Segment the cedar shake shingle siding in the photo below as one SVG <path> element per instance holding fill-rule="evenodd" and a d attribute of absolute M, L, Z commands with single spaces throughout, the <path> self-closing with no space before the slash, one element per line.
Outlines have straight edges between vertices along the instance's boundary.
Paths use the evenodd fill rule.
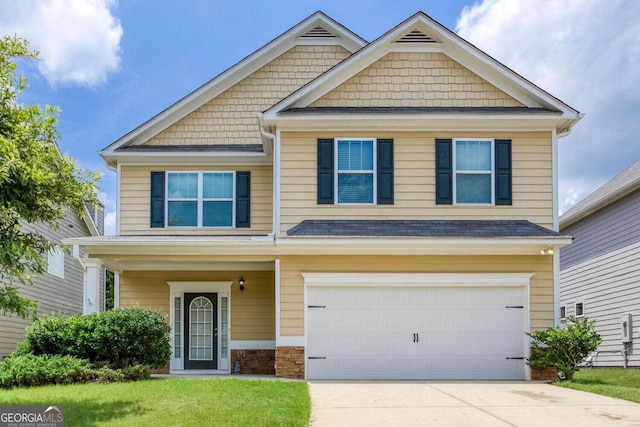
<path fill-rule="evenodd" d="M 442 53 L 402 53 L 394 52 L 388 54 L 313 103 L 311 107 L 383 107 L 387 106 L 404 107 L 523 107 L 524 105 L 473 73 Z"/>
<path fill-rule="evenodd" d="M 225 144 L 262 144 L 256 114 L 270 107 L 351 54 L 341 46 L 331 45 L 326 46 L 301 45 L 293 48 L 182 119 L 145 143 L 147 145 L 202 145 Z"/>

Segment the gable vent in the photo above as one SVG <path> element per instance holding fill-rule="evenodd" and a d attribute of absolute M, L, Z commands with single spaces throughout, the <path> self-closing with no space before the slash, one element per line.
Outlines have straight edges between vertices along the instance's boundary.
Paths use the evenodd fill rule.
<path fill-rule="evenodd" d="M 396 41 L 396 43 L 436 43 L 436 40 L 432 38 L 418 29 L 415 29 L 410 32 Z"/>
<path fill-rule="evenodd" d="M 301 36 L 301 38 L 336 38 L 336 36 L 321 26 L 318 25 L 311 29 Z"/>

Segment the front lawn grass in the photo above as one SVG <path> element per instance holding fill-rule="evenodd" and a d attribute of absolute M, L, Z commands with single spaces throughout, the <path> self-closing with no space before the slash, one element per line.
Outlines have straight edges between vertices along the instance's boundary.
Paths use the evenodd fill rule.
<path fill-rule="evenodd" d="M 636 369 L 606 368 L 582 369 L 576 373 L 573 380 L 554 383 L 559 386 L 575 389 L 640 403 L 640 370 Z"/>
<path fill-rule="evenodd" d="M 175 379 L 171 378 L 124 383 L 102 384 L 89 384 L 12 389 L 0 391 L 0 405 L 53 405 L 64 406 L 65 426 L 192 426 L 196 425 L 235 426 L 308 426 L 311 404 L 306 382 L 260 381 L 233 379 Z"/>

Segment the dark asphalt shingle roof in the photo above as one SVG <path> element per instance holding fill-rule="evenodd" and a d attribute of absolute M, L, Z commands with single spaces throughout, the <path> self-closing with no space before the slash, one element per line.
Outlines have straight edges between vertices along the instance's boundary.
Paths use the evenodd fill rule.
<path fill-rule="evenodd" d="M 302 237 L 418 237 L 433 238 L 437 237 L 456 238 L 493 238 L 516 237 L 562 237 L 559 233 L 553 231 L 524 220 L 305 220 L 287 231 L 287 236 Z"/>
<path fill-rule="evenodd" d="M 203 152 L 252 152 L 263 153 L 263 146 L 260 144 L 218 144 L 216 145 L 137 145 L 118 148 L 116 151 L 134 152 L 188 152 L 192 151 Z"/>
<path fill-rule="evenodd" d="M 287 115 L 322 114 L 456 114 L 460 113 L 469 114 L 550 114 L 555 115 L 560 114 L 560 112 L 542 108 L 514 107 L 305 107 L 303 108 L 291 108 L 281 112 L 280 114 Z"/>

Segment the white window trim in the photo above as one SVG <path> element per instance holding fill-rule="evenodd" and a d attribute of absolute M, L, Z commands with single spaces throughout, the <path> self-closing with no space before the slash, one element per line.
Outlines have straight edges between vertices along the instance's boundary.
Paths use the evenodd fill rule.
<path fill-rule="evenodd" d="M 47 272 L 50 274 L 60 278 L 64 278 L 65 262 L 65 256 L 64 252 L 60 246 L 56 245 L 53 250 L 48 251 L 47 258 Z M 60 258 L 61 268 L 60 275 L 56 272 L 51 270 L 52 262 L 52 252 L 55 252 Z"/>
<path fill-rule="evenodd" d="M 453 138 L 452 147 L 452 188 L 453 204 L 461 206 L 495 206 L 495 139 L 487 138 L 479 138 L 470 137 L 466 138 Z M 487 174 L 487 171 L 464 171 L 458 172 L 456 166 L 457 141 L 469 141 L 490 142 L 491 166 L 491 173 L 490 171 L 491 178 L 490 183 L 491 199 L 491 203 L 457 203 L 457 177 L 458 173 L 463 174 Z"/>
<path fill-rule="evenodd" d="M 573 303 L 575 304 L 574 305 L 574 314 L 576 318 L 585 316 L 585 305 L 584 300 Z M 577 312 L 577 308 L 578 304 L 581 304 L 582 306 L 582 314 L 578 315 Z"/>
<path fill-rule="evenodd" d="M 165 174 L 165 228 L 186 229 L 229 229 L 236 228 L 236 172 L 227 170 L 202 170 L 200 171 L 166 171 Z M 230 226 L 203 226 L 203 203 L 207 201 L 230 201 L 226 199 L 203 198 L 203 175 L 206 173 L 227 173 L 232 174 L 232 196 L 231 200 L 232 206 L 232 222 Z M 198 192 L 197 199 L 189 198 L 173 198 L 169 200 L 168 188 L 169 186 L 169 174 L 178 174 L 180 173 L 189 173 L 198 175 L 198 180 L 197 187 Z M 197 201 L 197 226 L 178 226 L 169 224 L 169 201 L 173 202 L 180 201 L 192 201 Z"/>
<path fill-rule="evenodd" d="M 344 206 L 368 206 L 377 205 L 377 138 L 367 137 L 358 138 L 352 137 L 335 137 L 333 146 L 334 154 L 334 166 L 333 164 L 335 180 L 334 181 L 334 204 Z M 372 203 L 349 203 L 339 202 L 338 185 L 338 178 L 339 174 L 350 174 L 348 173 L 359 174 L 370 173 L 370 170 L 361 170 L 357 171 L 353 170 L 340 172 L 338 169 L 338 141 L 372 141 L 373 147 L 373 168 L 371 172 L 373 184 L 372 189 L 373 193 L 372 198 Z"/>
<path fill-rule="evenodd" d="M 566 305 L 562 305 L 559 310 L 560 320 L 565 320 L 567 316 L 566 315 Z M 564 309 L 564 315 L 564 317 L 562 313 L 563 311 L 562 309 Z"/>

